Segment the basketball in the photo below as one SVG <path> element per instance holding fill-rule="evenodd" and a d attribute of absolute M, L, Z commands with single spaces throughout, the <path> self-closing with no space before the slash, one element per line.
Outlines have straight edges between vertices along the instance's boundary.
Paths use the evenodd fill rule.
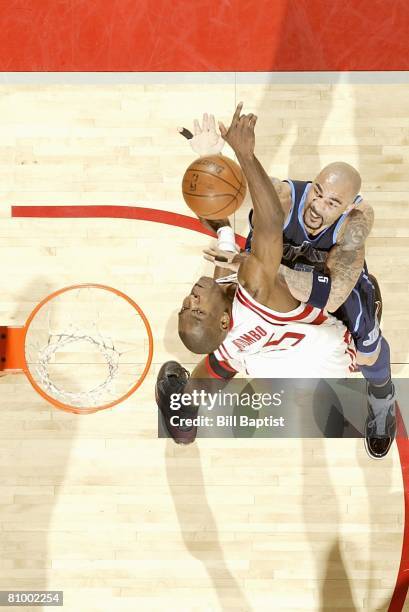
<path fill-rule="evenodd" d="M 219 219 L 227 217 L 234 213 L 241 205 L 245 197 L 246 191 L 246 182 L 240 166 L 229 158 L 219 155 L 197 158 L 187 169 L 182 180 L 182 192 L 186 203 L 198 216 L 208 219 Z"/>

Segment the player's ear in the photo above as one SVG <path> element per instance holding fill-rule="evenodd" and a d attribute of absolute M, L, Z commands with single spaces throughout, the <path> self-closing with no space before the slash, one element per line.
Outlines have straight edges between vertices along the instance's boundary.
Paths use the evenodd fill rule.
<path fill-rule="evenodd" d="M 220 324 L 222 330 L 224 331 L 228 331 L 230 323 L 230 318 L 229 313 L 225 311 L 222 316 Z"/>

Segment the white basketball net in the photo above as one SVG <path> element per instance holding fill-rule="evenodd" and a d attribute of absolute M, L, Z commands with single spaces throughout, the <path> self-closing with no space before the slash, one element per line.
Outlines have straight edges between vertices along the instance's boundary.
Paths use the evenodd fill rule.
<path fill-rule="evenodd" d="M 38 363 L 36 370 L 39 379 L 44 390 L 60 401 L 77 407 L 94 406 L 105 402 L 118 370 L 121 353 L 116 350 L 112 341 L 110 338 L 105 338 L 99 334 L 92 336 L 77 329 L 63 333 L 55 334 L 50 334 L 49 341 L 46 346 L 38 351 Z M 78 392 L 71 392 L 57 386 L 52 380 L 50 376 L 49 367 L 50 362 L 54 355 L 65 346 L 78 342 L 88 342 L 104 357 L 107 367 L 107 374 L 105 380 L 96 386 L 86 391 Z"/>
<path fill-rule="evenodd" d="M 53 298 L 42 306 L 28 328 L 25 345 L 26 359 L 30 375 L 35 382 L 48 397 L 66 406 L 81 409 L 103 407 L 124 397 L 137 381 L 146 364 L 148 335 L 143 321 L 138 311 L 123 297 L 103 288 L 87 287 L 74 288 Z"/>

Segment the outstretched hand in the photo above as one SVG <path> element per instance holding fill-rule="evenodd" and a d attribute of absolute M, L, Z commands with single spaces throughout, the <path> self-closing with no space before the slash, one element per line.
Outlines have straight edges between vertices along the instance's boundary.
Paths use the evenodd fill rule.
<path fill-rule="evenodd" d="M 241 264 L 244 260 L 247 255 L 247 253 L 242 254 L 236 246 L 236 252 L 226 251 L 222 250 L 217 247 L 209 247 L 203 251 L 205 259 L 210 262 L 215 266 L 227 269 L 233 272 L 237 272 Z"/>
<path fill-rule="evenodd" d="M 224 141 L 220 134 L 217 132 L 215 119 L 214 115 L 205 113 L 202 119 L 202 126 L 196 118 L 193 125 L 194 134 L 185 128 L 178 128 L 178 132 L 183 136 L 189 140 L 189 143 L 193 151 L 201 157 L 211 155 L 215 155 L 220 153 L 224 146 Z"/>
<path fill-rule="evenodd" d="M 227 129 L 223 123 L 219 121 L 219 127 L 222 138 L 229 144 L 238 157 L 253 155 L 255 146 L 255 127 L 257 120 L 257 116 L 251 113 L 247 115 L 241 115 L 243 103 L 239 102 L 234 113 L 230 127 Z"/>

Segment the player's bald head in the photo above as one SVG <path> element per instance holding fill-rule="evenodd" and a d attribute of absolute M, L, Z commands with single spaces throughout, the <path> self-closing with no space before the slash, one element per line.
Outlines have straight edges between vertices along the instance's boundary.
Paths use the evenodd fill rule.
<path fill-rule="evenodd" d="M 361 187 L 361 177 L 358 171 L 354 167 L 347 163 L 343 162 L 333 162 L 322 169 L 314 181 L 320 185 L 324 184 L 334 191 L 346 194 L 353 200 L 359 192 Z"/>
<path fill-rule="evenodd" d="M 221 287 L 214 279 L 202 276 L 193 286 L 189 294 L 184 298 L 181 309 L 178 314 L 178 329 L 179 335 L 186 348 L 197 354 L 212 353 L 223 341 L 229 328 L 231 302 Z"/>
<path fill-rule="evenodd" d="M 316 233 L 336 222 L 344 213 L 348 214 L 356 204 L 356 197 L 360 191 L 361 183 L 361 178 L 359 172 L 349 164 L 344 162 L 333 162 L 322 169 L 312 183 L 308 193 L 304 207 L 303 217 L 304 223 L 309 233 Z"/>

